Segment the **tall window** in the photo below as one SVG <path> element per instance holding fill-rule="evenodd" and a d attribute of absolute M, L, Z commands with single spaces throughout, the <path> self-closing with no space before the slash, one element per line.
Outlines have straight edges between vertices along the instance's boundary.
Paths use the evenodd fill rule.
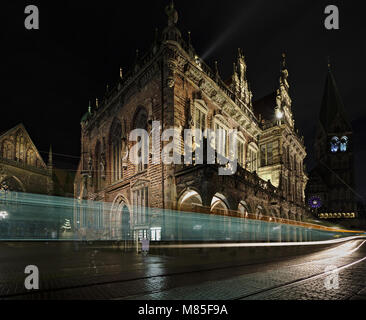
<path fill-rule="evenodd" d="M 148 187 L 144 187 L 133 190 L 133 203 L 135 215 L 134 214 L 135 225 L 144 225 L 148 223 L 148 219 L 147 215 L 148 211 Z"/>
<path fill-rule="evenodd" d="M 119 181 L 122 177 L 121 158 L 121 154 L 122 132 L 122 128 L 121 124 L 119 120 L 115 119 L 112 124 L 110 135 L 111 145 L 111 155 L 112 177 L 112 182 L 114 182 Z M 98 167 L 99 169 L 99 164 Z"/>
<path fill-rule="evenodd" d="M 217 153 L 225 157 L 228 157 L 228 137 L 227 128 L 224 126 L 218 123 L 216 123 L 215 126 L 215 135 L 216 147 Z"/>
<path fill-rule="evenodd" d="M 338 137 L 335 136 L 335 138 L 334 136 L 331 140 L 331 152 L 335 153 L 339 150 L 339 146 L 340 142 Z"/>
<path fill-rule="evenodd" d="M 14 147 L 12 143 L 10 141 L 6 140 L 5 140 L 2 145 L 2 157 L 6 159 L 13 160 L 14 158 Z"/>
<path fill-rule="evenodd" d="M 95 167 L 94 165 L 96 171 L 95 174 L 95 185 L 96 191 L 99 191 L 101 187 L 101 145 L 99 141 L 98 141 L 96 145 L 95 152 L 95 162 L 96 160 Z"/>
<path fill-rule="evenodd" d="M 269 143 L 261 145 L 260 151 L 261 157 L 261 166 L 263 166 L 272 165 L 274 161 L 273 160 L 273 155 L 274 143 L 272 142 L 270 143 Z"/>
<path fill-rule="evenodd" d="M 198 129 L 202 131 L 202 133 L 203 133 L 206 127 L 206 120 L 207 112 L 205 112 L 204 113 L 203 108 L 197 106 L 195 109 L 195 117 L 194 121 L 195 129 Z"/>
<path fill-rule="evenodd" d="M 340 145 L 340 150 L 341 152 L 345 152 L 347 151 L 348 143 L 348 137 L 344 136 L 342 138 L 341 136 Z"/>
<path fill-rule="evenodd" d="M 25 140 L 21 133 L 18 133 L 16 140 L 16 160 L 22 162 L 25 160 L 25 156 L 24 152 L 25 146 Z"/>
<path fill-rule="evenodd" d="M 26 163 L 31 166 L 35 166 L 36 165 L 36 161 L 35 161 L 36 159 L 34 151 L 30 149 L 30 150 L 27 151 L 26 159 Z"/>
<path fill-rule="evenodd" d="M 237 142 L 237 156 L 238 162 L 240 166 L 245 167 L 245 147 L 244 142 L 240 139 L 238 139 Z"/>
<path fill-rule="evenodd" d="M 141 129 L 148 130 L 148 115 L 146 109 L 142 107 L 139 107 L 135 114 L 134 119 L 134 129 Z M 137 167 L 137 171 L 139 172 L 143 170 L 147 169 L 147 164 L 143 164 L 141 160 Z M 145 156 L 141 153 L 144 151 L 144 147 L 139 149 L 138 156 L 141 159 Z M 139 137 L 137 143 L 141 143 L 141 137 Z"/>
<path fill-rule="evenodd" d="M 247 168 L 248 170 L 252 172 L 257 171 L 258 165 L 258 159 L 257 154 L 258 156 L 258 151 L 256 148 L 255 149 L 251 143 L 248 147 Z"/>

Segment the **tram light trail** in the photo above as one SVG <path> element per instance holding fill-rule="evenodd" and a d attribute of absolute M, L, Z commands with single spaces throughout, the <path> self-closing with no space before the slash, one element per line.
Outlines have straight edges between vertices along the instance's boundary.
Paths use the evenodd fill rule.
<path fill-rule="evenodd" d="M 94 241 L 135 241 L 146 238 L 153 242 L 164 241 L 172 242 L 176 241 L 197 242 L 202 244 L 181 244 L 186 247 L 195 246 L 211 247 L 218 246 L 256 246 L 305 245 L 343 242 L 344 237 L 365 235 L 364 231 L 351 231 L 271 217 L 259 216 L 243 217 L 239 213 L 221 214 L 208 211 L 202 212 L 191 212 L 154 208 L 130 206 L 126 204 L 122 207 L 113 203 L 24 193 L 9 192 L 5 195 L 0 193 L 0 240 L 18 240 L 77 241 L 81 240 Z"/>

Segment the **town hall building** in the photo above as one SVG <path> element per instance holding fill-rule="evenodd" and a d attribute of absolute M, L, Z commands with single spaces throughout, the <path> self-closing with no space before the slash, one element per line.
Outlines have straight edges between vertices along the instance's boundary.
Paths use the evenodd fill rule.
<path fill-rule="evenodd" d="M 211 69 L 196 53 L 189 34 L 185 40 L 177 26 L 178 14 L 173 4 L 166 6 L 168 24 L 161 34 L 157 34 L 149 52 L 137 58 L 129 73 L 120 72 L 120 79 L 114 88 L 108 89 L 104 97 L 91 106 L 81 120 L 81 158 L 74 184 L 75 198 L 81 200 L 91 200 L 111 203 L 112 210 L 105 211 L 101 222 L 106 229 L 128 223 L 129 230 L 121 228 L 110 232 L 137 232 L 141 237 L 147 235 L 155 238 L 158 227 L 153 225 L 152 218 L 147 215 L 146 207 L 176 210 L 182 214 L 186 211 L 204 211 L 213 214 L 227 214 L 234 212 L 243 219 L 250 214 L 257 217 L 268 216 L 303 221 L 307 215 L 304 190 L 308 179 L 304 171 L 303 161 L 306 156 L 303 138 L 296 128 L 291 97 L 289 92 L 290 84 L 285 55 L 283 55 L 277 91 L 254 103 L 247 76 L 247 63 L 241 49 L 238 50 L 237 58 L 233 65 L 232 77 L 227 81 L 221 78 L 217 64 Z M 194 156 L 192 163 L 171 164 L 155 163 L 149 151 L 147 164 L 133 164 L 127 156 L 135 142 L 130 141 L 130 132 L 137 128 L 148 130 L 152 140 L 152 123 L 160 121 L 160 132 L 173 128 L 183 134 L 183 129 L 237 130 L 237 156 L 238 168 L 233 175 L 218 175 L 219 164 L 197 164 Z M 158 147 L 161 152 L 169 141 L 158 141 Z M 220 152 L 229 157 L 228 148 L 223 148 Z M 227 134 L 221 142 L 228 143 Z M 180 151 L 183 157 L 184 149 L 182 145 Z M 169 233 L 169 230 L 158 230 L 162 232 Z M 77 221 L 84 221 L 78 216 Z"/>

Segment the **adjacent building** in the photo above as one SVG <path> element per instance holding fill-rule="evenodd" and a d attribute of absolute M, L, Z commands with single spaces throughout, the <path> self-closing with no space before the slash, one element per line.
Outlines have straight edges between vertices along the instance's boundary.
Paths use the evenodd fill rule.
<path fill-rule="evenodd" d="M 6 131 L 0 135 L 0 188 L 3 190 L 42 194 L 47 194 L 49 195 L 53 193 L 52 166 L 52 151 L 50 151 L 48 164 L 46 164 L 31 139 L 23 124 L 20 124 Z"/>
<path fill-rule="evenodd" d="M 306 189 L 307 202 L 316 217 L 322 219 L 332 219 L 338 221 L 352 220 L 358 217 L 358 213 L 360 209 L 360 200 L 355 189 L 354 150 L 352 126 L 347 116 L 343 102 L 330 66 L 329 65 L 326 79 L 324 91 L 319 117 L 318 127 L 314 147 L 316 165 L 309 174 L 309 182 Z"/>

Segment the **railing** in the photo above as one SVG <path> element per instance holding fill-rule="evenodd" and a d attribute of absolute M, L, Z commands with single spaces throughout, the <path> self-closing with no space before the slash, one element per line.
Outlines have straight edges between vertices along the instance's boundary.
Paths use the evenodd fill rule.
<path fill-rule="evenodd" d="M 315 229 L 324 231 L 335 232 L 359 233 L 364 231 L 347 230 L 329 227 L 324 226 L 311 223 L 305 222 L 289 219 L 279 217 L 263 215 L 262 214 L 242 213 L 238 211 L 234 210 L 221 210 L 213 212 L 210 207 L 208 207 L 197 205 L 193 205 L 190 211 L 188 212 L 206 214 L 211 214 L 230 217 L 268 222 L 273 223 L 277 223 L 289 225 L 298 226 L 306 228 Z"/>
<path fill-rule="evenodd" d="M 21 162 L 14 160 L 7 159 L 0 156 L 0 162 L 5 164 L 13 166 L 27 170 L 44 175 L 49 175 L 48 170 L 45 168 L 40 168 L 29 165 L 23 162 Z"/>

